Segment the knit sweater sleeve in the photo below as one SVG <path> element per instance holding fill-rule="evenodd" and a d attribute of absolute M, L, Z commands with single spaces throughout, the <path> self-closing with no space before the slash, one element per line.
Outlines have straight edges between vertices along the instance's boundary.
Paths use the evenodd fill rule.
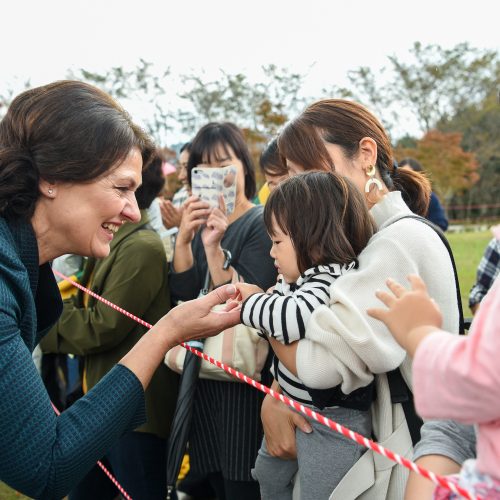
<path fill-rule="evenodd" d="M 454 283 L 452 266 L 446 249 L 435 232 L 423 223 L 415 220 L 407 220 L 392 224 L 375 235 L 359 257 L 359 268 L 339 277 L 330 289 L 330 305 L 320 307 L 314 311 L 306 331 L 306 338 L 300 341 L 297 349 L 296 360 L 298 376 L 308 387 L 323 389 L 342 384 L 342 392 L 348 393 L 369 383 L 373 378 L 373 374 L 388 372 L 398 367 L 405 358 L 405 352 L 398 345 L 384 324 L 366 315 L 366 308 L 381 306 L 375 295 L 376 289 L 386 289 L 385 280 L 390 277 L 403 284 L 407 283 L 407 276 L 411 273 L 420 275 L 428 287 L 429 292 L 441 308 L 445 322 L 444 328 L 449 331 L 458 332 L 458 315 L 456 293 L 449 283 Z M 404 373 L 406 381 L 411 385 L 411 374 Z"/>
<path fill-rule="evenodd" d="M 286 345 L 301 339 L 305 337 L 306 329 L 314 309 L 329 302 L 329 287 L 334 278 L 327 274 L 319 274 L 292 293 L 285 295 L 281 292 L 280 281 L 276 286 L 273 294 L 259 293 L 251 295 L 243 304 L 241 315 L 242 323 L 260 330 Z"/>
<path fill-rule="evenodd" d="M 14 328 L 8 329 L 3 322 L 0 355 L 0 391 L 2 398 L 0 405 L 0 427 L 3 443 L 0 459 L 0 477 L 13 488 L 31 497 L 43 499 L 62 498 L 90 469 L 97 460 L 102 457 L 122 434 L 139 426 L 145 419 L 144 394 L 141 383 L 133 373 L 119 364 L 89 393 L 56 418 L 47 393 L 32 361 L 29 351 Z"/>

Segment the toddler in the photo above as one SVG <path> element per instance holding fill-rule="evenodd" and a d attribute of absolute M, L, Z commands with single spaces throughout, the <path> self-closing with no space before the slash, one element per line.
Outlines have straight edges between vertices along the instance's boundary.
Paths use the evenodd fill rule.
<path fill-rule="evenodd" d="M 296 375 L 295 365 L 296 341 L 306 337 L 307 325 L 313 311 L 320 306 L 329 306 L 330 288 L 340 275 L 354 270 L 357 266 L 357 257 L 367 244 L 374 231 L 374 226 L 362 195 L 357 188 L 346 179 L 332 172 L 318 172 L 312 171 L 292 177 L 279 184 L 269 197 L 264 210 L 264 220 L 273 243 L 271 253 L 279 274 L 277 285 L 267 293 L 254 285 L 236 284 L 242 299 L 241 322 L 261 331 L 269 340 L 275 354 L 273 371 L 280 390 L 289 397 L 316 410 L 321 409 L 322 414 L 364 435 L 371 434 L 371 417 L 369 409 L 373 398 L 373 386 L 361 387 L 350 394 L 343 394 L 339 382 L 332 388 L 325 379 L 325 389 L 315 390 L 306 387 Z M 309 419 L 314 432 L 307 434 L 298 430 L 296 436 L 297 460 L 285 460 L 269 455 L 264 439 L 253 472 L 260 485 L 262 499 L 292 499 L 293 479 L 298 469 L 301 483 L 301 498 L 327 498 L 340 480 L 365 451 L 357 444 Z M 302 363 L 315 363 L 312 358 Z M 281 360 L 287 360 L 287 368 Z"/>

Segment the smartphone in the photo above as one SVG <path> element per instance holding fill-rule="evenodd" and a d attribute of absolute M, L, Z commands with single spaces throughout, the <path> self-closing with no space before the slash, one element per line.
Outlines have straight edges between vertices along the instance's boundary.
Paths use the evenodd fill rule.
<path fill-rule="evenodd" d="M 191 173 L 191 184 L 192 194 L 197 196 L 202 200 L 207 202 L 210 206 L 219 207 L 219 196 L 223 195 L 226 207 L 226 212 L 229 216 L 234 210 L 236 197 L 236 182 L 237 170 L 235 166 L 231 165 L 224 167 L 217 168 L 205 167 L 194 167 Z"/>

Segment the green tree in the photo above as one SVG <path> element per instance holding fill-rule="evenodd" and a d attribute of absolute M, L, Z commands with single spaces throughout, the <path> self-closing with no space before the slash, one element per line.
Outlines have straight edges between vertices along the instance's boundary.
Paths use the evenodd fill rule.
<path fill-rule="evenodd" d="M 467 43 L 461 43 L 449 49 L 433 44 L 424 46 L 419 42 L 415 42 L 410 50 L 410 59 L 406 62 L 394 55 L 388 57 L 390 65 L 377 70 L 366 67 L 361 67 L 348 73 L 348 77 L 350 84 L 349 88 L 334 87 L 328 92 L 340 97 L 349 97 L 363 103 L 372 109 L 378 115 L 389 130 L 406 117 L 411 116 L 417 118 L 422 134 L 434 128 L 439 122 L 455 116 L 458 111 L 467 105 L 480 103 L 500 82 L 500 62 L 498 52 L 494 50 L 482 50 L 472 47 Z"/>
<path fill-rule="evenodd" d="M 498 206 L 500 189 L 500 143 L 498 139 L 498 130 L 500 130 L 500 104 L 498 98 L 497 89 L 490 92 L 482 102 L 466 105 L 452 117 L 442 121 L 438 124 L 439 128 L 445 132 L 454 130 L 463 133 L 462 145 L 465 151 L 474 152 L 480 165 L 478 172 L 480 176 L 479 181 L 463 194 L 455 196 L 452 202 L 454 205 L 465 206 L 463 210 L 457 212 L 456 217 L 462 218 L 475 217 L 494 217 L 500 214 Z"/>
<path fill-rule="evenodd" d="M 152 63 L 140 59 L 139 64 L 131 70 L 127 70 L 122 67 L 114 67 L 102 73 L 95 72 L 84 69 L 69 73 L 69 78 L 76 79 L 88 82 L 104 90 L 119 101 L 133 100 L 147 104 L 151 109 L 149 117 L 144 119 L 145 128 L 158 144 L 167 144 L 167 132 L 173 128 L 167 124 L 171 116 L 167 109 L 165 102 L 167 84 L 166 79 L 170 74 L 170 69 L 165 69 L 159 77 L 152 72 Z"/>
<path fill-rule="evenodd" d="M 198 128 L 210 121 L 233 121 L 241 127 L 248 130 L 251 137 L 261 137 L 265 139 L 275 134 L 286 121 L 292 112 L 296 112 L 299 106 L 303 105 L 304 101 L 299 95 L 305 75 L 291 72 L 285 68 L 279 68 L 275 65 L 269 65 L 262 68 L 264 75 L 264 80 L 256 83 L 250 82 L 246 76 L 240 73 L 232 74 L 221 71 L 221 77 L 215 80 L 207 81 L 200 75 L 182 75 L 182 82 L 188 89 L 178 96 L 185 101 L 186 105 L 183 109 L 178 110 L 176 117 L 181 124 L 184 132 L 194 134 Z"/>

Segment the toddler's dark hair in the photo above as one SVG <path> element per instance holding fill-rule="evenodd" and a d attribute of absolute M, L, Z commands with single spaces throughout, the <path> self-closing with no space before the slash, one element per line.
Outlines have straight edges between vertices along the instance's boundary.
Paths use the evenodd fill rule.
<path fill-rule="evenodd" d="M 273 218 L 283 232 L 290 236 L 297 254 L 298 268 L 301 273 L 314 266 L 334 263 L 348 264 L 356 260 L 360 252 L 364 249 L 376 229 L 362 194 L 352 182 L 335 172 L 309 171 L 292 177 L 280 183 L 267 200 L 264 211 L 264 221 L 269 234 L 273 236 Z"/>

